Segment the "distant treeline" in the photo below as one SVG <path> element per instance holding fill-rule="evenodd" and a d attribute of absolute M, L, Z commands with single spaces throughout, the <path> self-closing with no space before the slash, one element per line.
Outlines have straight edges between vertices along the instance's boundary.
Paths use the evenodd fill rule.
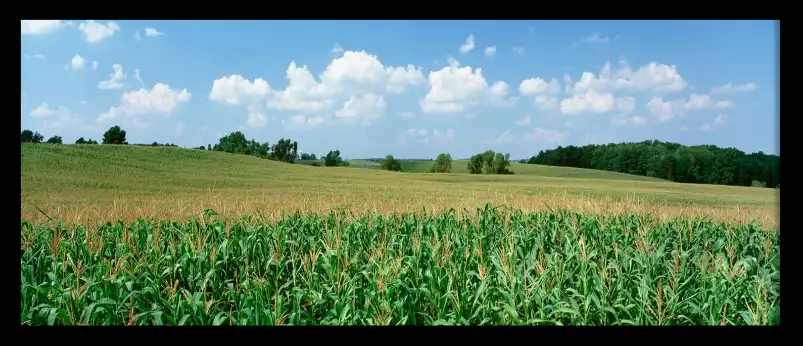
<path fill-rule="evenodd" d="M 528 164 L 536 164 L 604 170 L 659 178 L 682 183 L 697 183 L 744 186 L 759 185 L 774 188 L 780 185 L 780 157 L 776 155 L 767 155 L 762 152 L 747 154 L 735 148 L 722 148 L 712 145 L 686 146 L 676 143 L 649 140 L 639 143 L 614 143 L 602 145 L 569 146 L 542 151 L 528 160 Z"/>

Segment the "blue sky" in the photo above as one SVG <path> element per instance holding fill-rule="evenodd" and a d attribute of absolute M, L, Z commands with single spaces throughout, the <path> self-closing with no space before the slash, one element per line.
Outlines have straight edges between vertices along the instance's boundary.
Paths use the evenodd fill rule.
<path fill-rule="evenodd" d="M 444 151 L 461 158 L 488 149 L 510 153 L 515 158 L 525 158 L 558 145 L 600 143 L 656 139 L 687 144 L 713 144 L 748 151 L 778 152 L 777 28 L 774 21 L 82 21 L 22 21 L 21 26 L 21 128 L 37 130 L 47 137 L 58 134 L 69 144 L 79 137 L 99 139 L 108 127 L 119 124 L 127 131 L 129 143 L 171 142 L 184 146 L 212 145 L 224 134 L 239 130 L 261 142 L 275 143 L 280 137 L 298 140 L 300 151 L 319 153 L 338 148 L 346 158 L 379 157 L 389 154 L 406 158 L 428 158 Z"/>

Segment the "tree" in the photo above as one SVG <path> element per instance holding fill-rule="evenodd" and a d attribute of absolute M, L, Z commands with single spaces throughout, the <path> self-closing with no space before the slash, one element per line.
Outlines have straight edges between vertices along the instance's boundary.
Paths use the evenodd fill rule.
<path fill-rule="evenodd" d="M 56 144 L 62 144 L 63 142 L 61 136 L 51 136 L 47 141 L 47 143 Z"/>
<path fill-rule="evenodd" d="M 85 143 L 88 144 L 93 144 L 97 145 L 99 143 L 96 141 L 91 139 L 91 138 Z"/>
<path fill-rule="evenodd" d="M 510 155 L 509 153 L 503 155 L 502 153 L 496 153 L 493 162 L 493 174 L 512 174 L 513 172 L 509 170 L 510 163 L 509 159 Z"/>
<path fill-rule="evenodd" d="M 206 149 L 208 150 L 206 151 L 212 151 L 212 147 L 211 144 L 208 144 Z"/>
<path fill-rule="evenodd" d="M 387 155 L 385 159 L 385 160 L 382 161 L 380 165 L 383 169 L 391 171 L 401 171 L 402 169 L 400 161 L 396 160 L 392 155 Z"/>
<path fill-rule="evenodd" d="M 483 164 L 482 155 L 483 154 L 476 154 L 471 157 L 468 163 L 467 167 L 470 174 L 478 174 L 482 173 Z"/>
<path fill-rule="evenodd" d="M 436 160 L 431 169 L 431 172 L 444 173 L 451 173 L 452 167 L 452 159 L 450 155 L 446 153 L 442 153 L 437 156 Z"/>
<path fill-rule="evenodd" d="M 116 145 L 128 144 L 126 140 L 126 131 L 122 130 L 119 126 L 113 126 L 108 130 L 104 133 L 102 141 L 103 144 L 118 144 Z"/>
<path fill-rule="evenodd" d="M 206 151 L 206 147 L 202 145 L 197 148 L 197 149 L 201 150 Z"/>
<path fill-rule="evenodd" d="M 341 158 L 339 150 L 335 150 L 333 151 L 329 151 L 324 160 L 324 164 L 328 167 L 339 166 L 343 164 L 342 158 Z"/>
<path fill-rule="evenodd" d="M 23 130 L 21 133 L 21 143 L 41 143 L 41 142 L 44 138 L 40 133 L 31 131 L 32 130 Z"/>
<path fill-rule="evenodd" d="M 310 160 L 317 160 L 316 156 L 314 153 L 310 155 Z"/>
<path fill-rule="evenodd" d="M 297 149 L 297 142 L 281 138 L 273 148 L 273 157 L 278 160 L 284 162 L 293 163 L 298 158 Z"/>
<path fill-rule="evenodd" d="M 245 136 L 241 131 L 237 131 L 225 136 L 224 136 L 219 139 L 219 143 L 214 146 L 213 150 L 217 151 L 221 151 L 231 153 L 245 153 L 245 148 L 249 145 L 248 141 Z"/>
<path fill-rule="evenodd" d="M 82 137 L 81 137 L 77 140 L 76 140 L 75 144 L 85 144 L 87 143 L 85 139 Z"/>

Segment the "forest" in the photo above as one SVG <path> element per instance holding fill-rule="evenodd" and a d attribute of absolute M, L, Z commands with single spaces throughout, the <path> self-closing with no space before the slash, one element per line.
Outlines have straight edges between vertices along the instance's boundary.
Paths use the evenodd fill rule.
<path fill-rule="evenodd" d="M 640 143 L 613 143 L 601 145 L 569 146 L 540 151 L 537 155 L 530 158 L 526 163 L 558 166 L 595 169 L 654 177 L 682 183 L 696 183 L 743 186 L 763 186 L 773 188 L 780 187 L 780 157 L 776 155 L 768 155 L 762 152 L 748 154 L 735 148 L 720 148 L 714 145 L 687 146 L 676 143 L 648 140 Z"/>

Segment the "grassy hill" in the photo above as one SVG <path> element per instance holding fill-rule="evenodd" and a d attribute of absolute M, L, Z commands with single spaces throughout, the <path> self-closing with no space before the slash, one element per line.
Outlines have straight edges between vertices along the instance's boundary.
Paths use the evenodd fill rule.
<path fill-rule="evenodd" d="M 454 161 L 453 168 L 459 173 L 445 174 L 390 172 L 374 169 L 354 169 L 363 161 L 357 160 L 349 167 L 314 167 L 298 164 L 288 164 L 247 156 L 180 148 L 97 145 L 69 145 L 25 144 L 21 146 L 23 219 L 46 220 L 37 207 L 51 217 L 70 221 L 186 217 L 210 208 L 225 214 L 255 213 L 277 215 L 283 210 L 320 211 L 341 205 L 355 211 L 413 211 L 425 206 L 429 209 L 470 208 L 488 203 L 508 205 L 527 210 L 563 207 L 594 211 L 613 209 L 634 211 L 641 210 L 661 214 L 693 213 L 720 218 L 772 218 L 776 217 L 779 190 L 767 189 L 670 183 L 654 179 L 617 173 L 571 168 L 513 164 L 515 175 L 501 176 L 460 174 L 465 161 Z"/>

